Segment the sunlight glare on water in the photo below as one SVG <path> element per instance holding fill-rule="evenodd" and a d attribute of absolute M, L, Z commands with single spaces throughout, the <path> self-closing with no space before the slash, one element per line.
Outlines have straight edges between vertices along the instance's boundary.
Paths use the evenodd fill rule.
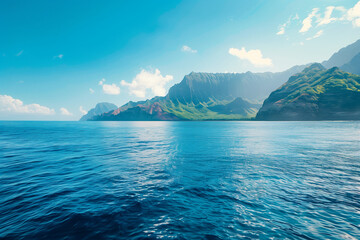
<path fill-rule="evenodd" d="M 360 122 L 0 122 L 0 238 L 11 239 L 65 239 L 129 239 L 259 239 L 360 239 Z"/>

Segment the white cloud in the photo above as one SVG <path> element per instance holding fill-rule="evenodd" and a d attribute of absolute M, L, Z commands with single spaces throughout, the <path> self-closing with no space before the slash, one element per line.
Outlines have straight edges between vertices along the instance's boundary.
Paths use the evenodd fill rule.
<path fill-rule="evenodd" d="M 23 50 L 22 50 L 15 55 L 18 56 L 19 56 L 23 54 Z"/>
<path fill-rule="evenodd" d="M 99 81 L 99 85 L 103 85 L 106 80 L 103 78 L 103 79 Z"/>
<path fill-rule="evenodd" d="M 331 23 L 332 22 L 337 20 L 337 18 L 331 17 L 332 13 L 335 8 L 334 6 L 328 6 L 326 9 L 325 14 L 324 12 L 324 17 L 319 19 L 318 22 L 318 26 L 319 26 Z"/>
<path fill-rule="evenodd" d="M 104 84 L 102 85 L 103 89 L 103 91 L 105 94 L 114 95 L 119 95 L 120 93 L 120 86 L 119 88 L 116 84 L 112 83 L 114 84 Z"/>
<path fill-rule="evenodd" d="M 185 44 L 182 48 L 183 53 L 184 52 L 197 53 L 197 50 L 192 49 L 192 48 L 186 45 Z"/>
<path fill-rule="evenodd" d="M 359 2 L 355 4 L 353 8 L 349 9 L 347 13 L 347 18 L 350 20 L 352 20 L 356 18 L 360 18 L 360 0 Z"/>
<path fill-rule="evenodd" d="M 360 1 L 358 1 L 353 7 L 347 10 L 347 9 L 342 6 L 336 6 L 338 7 L 332 6 L 328 6 L 325 11 L 324 13 L 324 17 L 322 19 L 321 17 L 317 15 L 318 21 L 317 19 L 318 25 L 316 26 L 319 26 L 329 24 L 333 22 L 340 21 L 345 21 L 352 22 L 353 26 L 356 27 L 360 27 Z"/>
<path fill-rule="evenodd" d="M 99 85 L 101 85 L 104 93 L 106 94 L 113 95 L 119 95 L 120 93 L 120 87 L 115 84 L 116 83 L 110 84 L 105 84 L 106 79 L 101 79 L 103 80 L 99 81 Z"/>
<path fill-rule="evenodd" d="M 85 111 L 81 105 L 79 108 L 79 109 L 81 113 L 81 114 L 86 115 L 88 112 L 86 110 Z"/>
<path fill-rule="evenodd" d="M 71 116 L 73 114 L 70 112 L 65 108 L 61 107 L 60 109 L 60 113 L 63 115 L 67 116 Z"/>
<path fill-rule="evenodd" d="M 91 88 L 89 88 L 90 93 L 93 94 L 95 91 Z"/>
<path fill-rule="evenodd" d="M 348 9 L 342 6 L 327 6 L 324 11 L 323 11 L 318 8 L 313 8 L 311 12 L 302 22 L 302 26 L 299 32 L 302 33 L 308 32 L 313 26 L 313 22 L 317 23 L 316 27 L 318 27 L 336 22 L 341 21 L 345 23 L 352 23 L 354 27 L 360 27 L 360 1 L 358 1 L 352 8 Z M 279 26 L 279 31 L 278 29 L 277 35 L 282 35 L 285 33 L 286 29 L 291 21 L 291 17 L 287 22 Z M 320 36 L 322 34 L 318 35 L 319 31 L 314 37 L 306 38 L 309 40 Z M 298 18 L 297 14 L 293 19 Z"/>
<path fill-rule="evenodd" d="M 271 66 L 272 64 L 272 60 L 269 58 L 264 58 L 260 50 L 258 49 L 246 51 L 244 47 L 240 50 L 235 48 L 230 48 L 228 53 L 239 58 L 243 60 L 247 60 L 255 66 L 259 67 L 266 66 Z"/>
<path fill-rule="evenodd" d="M 328 6 L 325 11 L 323 15 L 325 16 L 322 19 L 320 16 L 316 16 L 319 18 L 317 19 L 318 25 L 316 26 L 319 26 L 329 24 L 336 21 L 345 20 L 344 15 L 344 14 L 346 11 L 346 9 L 344 7 L 340 6 L 337 7 L 333 6 Z M 341 15 L 337 14 L 339 16 L 333 16 L 336 10 L 337 13 L 341 13 Z"/>
<path fill-rule="evenodd" d="M 54 56 L 55 60 L 56 58 L 61 59 L 63 58 L 63 54 L 58 54 L 60 55 Z"/>
<path fill-rule="evenodd" d="M 283 35 L 285 33 L 285 29 L 286 25 L 281 25 L 279 31 L 275 34 L 279 35 Z"/>
<path fill-rule="evenodd" d="M 353 20 L 353 26 L 356 27 L 360 27 L 360 18 L 356 18 L 358 19 Z"/>
<path fill-rule="evenodd" d="M 315 17 L 317 12 L 320 10 L 317 8 L 313 8 L 312 12 L 304 19 L 302 23 L 302 28 L 298 31 L 302 33 L 305 32 L 307 32 L 312 26 L 312 21 L 313 17 Z"/>
<path fill-rule="evenodd" d="M 354 27 L 360 27 L 360 1 L 356 3 L 353 8 L 351 8 L 347 11 L 346 16 L 347 20 L 352 21 Z"/>
<path fill-rule="evenodd" d="M 308 39 L 305 40 L 311 40 L 319 37 L 323 34 L 323 30 L 318 31 L 313 37 L 306 38 Z"/>
<path fill-rule="evenodd" d="M 6 95 L 0 95 L 0 112 L 13 113 L 30 114 L 51 115 L 55 114 L 55 110 L 35 103 L 33 104 L 24 105 L 22 101 L 18 99 L 14 99 L 13 97 Z"/>
<path fill-rule="evenodd" d="M 279 35 L 283 35 L 285 33 L 285 29 L 290 25 L 292 21 L 300 19 L 299 18 L 298 14 L 297 13 L 294 17 L 291 16 L 288 20 L 288 21 L 283 24 L 279 26 L 279 31 L 275 34 Z"/>
<path fill-rule="evenodd" d="M 166 94 L 165 84 L 172 80 L 173 80 L 173 76 L 171 75 L 162 76 L 159 69 L 156 69 L 154 73 L 149 71 L 143 70 L 138 74 L 134 78 L 131 83 L 129 83 L 123 80 L 121 81 L 121 85 L 129 87 L 130 91 L 130 93 L 135 95 L 135 96 L 143 98 L 146 96 L 146 92 L 148 89 L 156 96 L 165 96 Z"/>

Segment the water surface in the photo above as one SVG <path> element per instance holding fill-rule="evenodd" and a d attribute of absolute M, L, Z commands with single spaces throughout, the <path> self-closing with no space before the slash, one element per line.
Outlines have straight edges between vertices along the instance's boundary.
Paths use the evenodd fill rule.
<path fill-rule="evenodd" d="M 287 239 L 360 239 L 360 122 L 0 122 L 0 238 L 11 239 Z"/>

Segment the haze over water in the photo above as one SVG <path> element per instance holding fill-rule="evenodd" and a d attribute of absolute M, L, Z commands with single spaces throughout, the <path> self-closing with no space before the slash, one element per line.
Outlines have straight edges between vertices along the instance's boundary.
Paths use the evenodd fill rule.
<path fill-rule="evenodd" d="M 0 239 L 65 239 L 112 239 L 271 239 L 360 239 L 360 122 L 0 122 Z"/>

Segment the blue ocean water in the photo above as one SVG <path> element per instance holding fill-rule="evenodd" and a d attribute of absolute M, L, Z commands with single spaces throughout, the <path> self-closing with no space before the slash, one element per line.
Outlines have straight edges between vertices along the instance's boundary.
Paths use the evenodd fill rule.
<path fill-rule="evenodd" d="M 360 239 L 360 122 L 0 122 L 0 238 L 5 239 Z"/>

